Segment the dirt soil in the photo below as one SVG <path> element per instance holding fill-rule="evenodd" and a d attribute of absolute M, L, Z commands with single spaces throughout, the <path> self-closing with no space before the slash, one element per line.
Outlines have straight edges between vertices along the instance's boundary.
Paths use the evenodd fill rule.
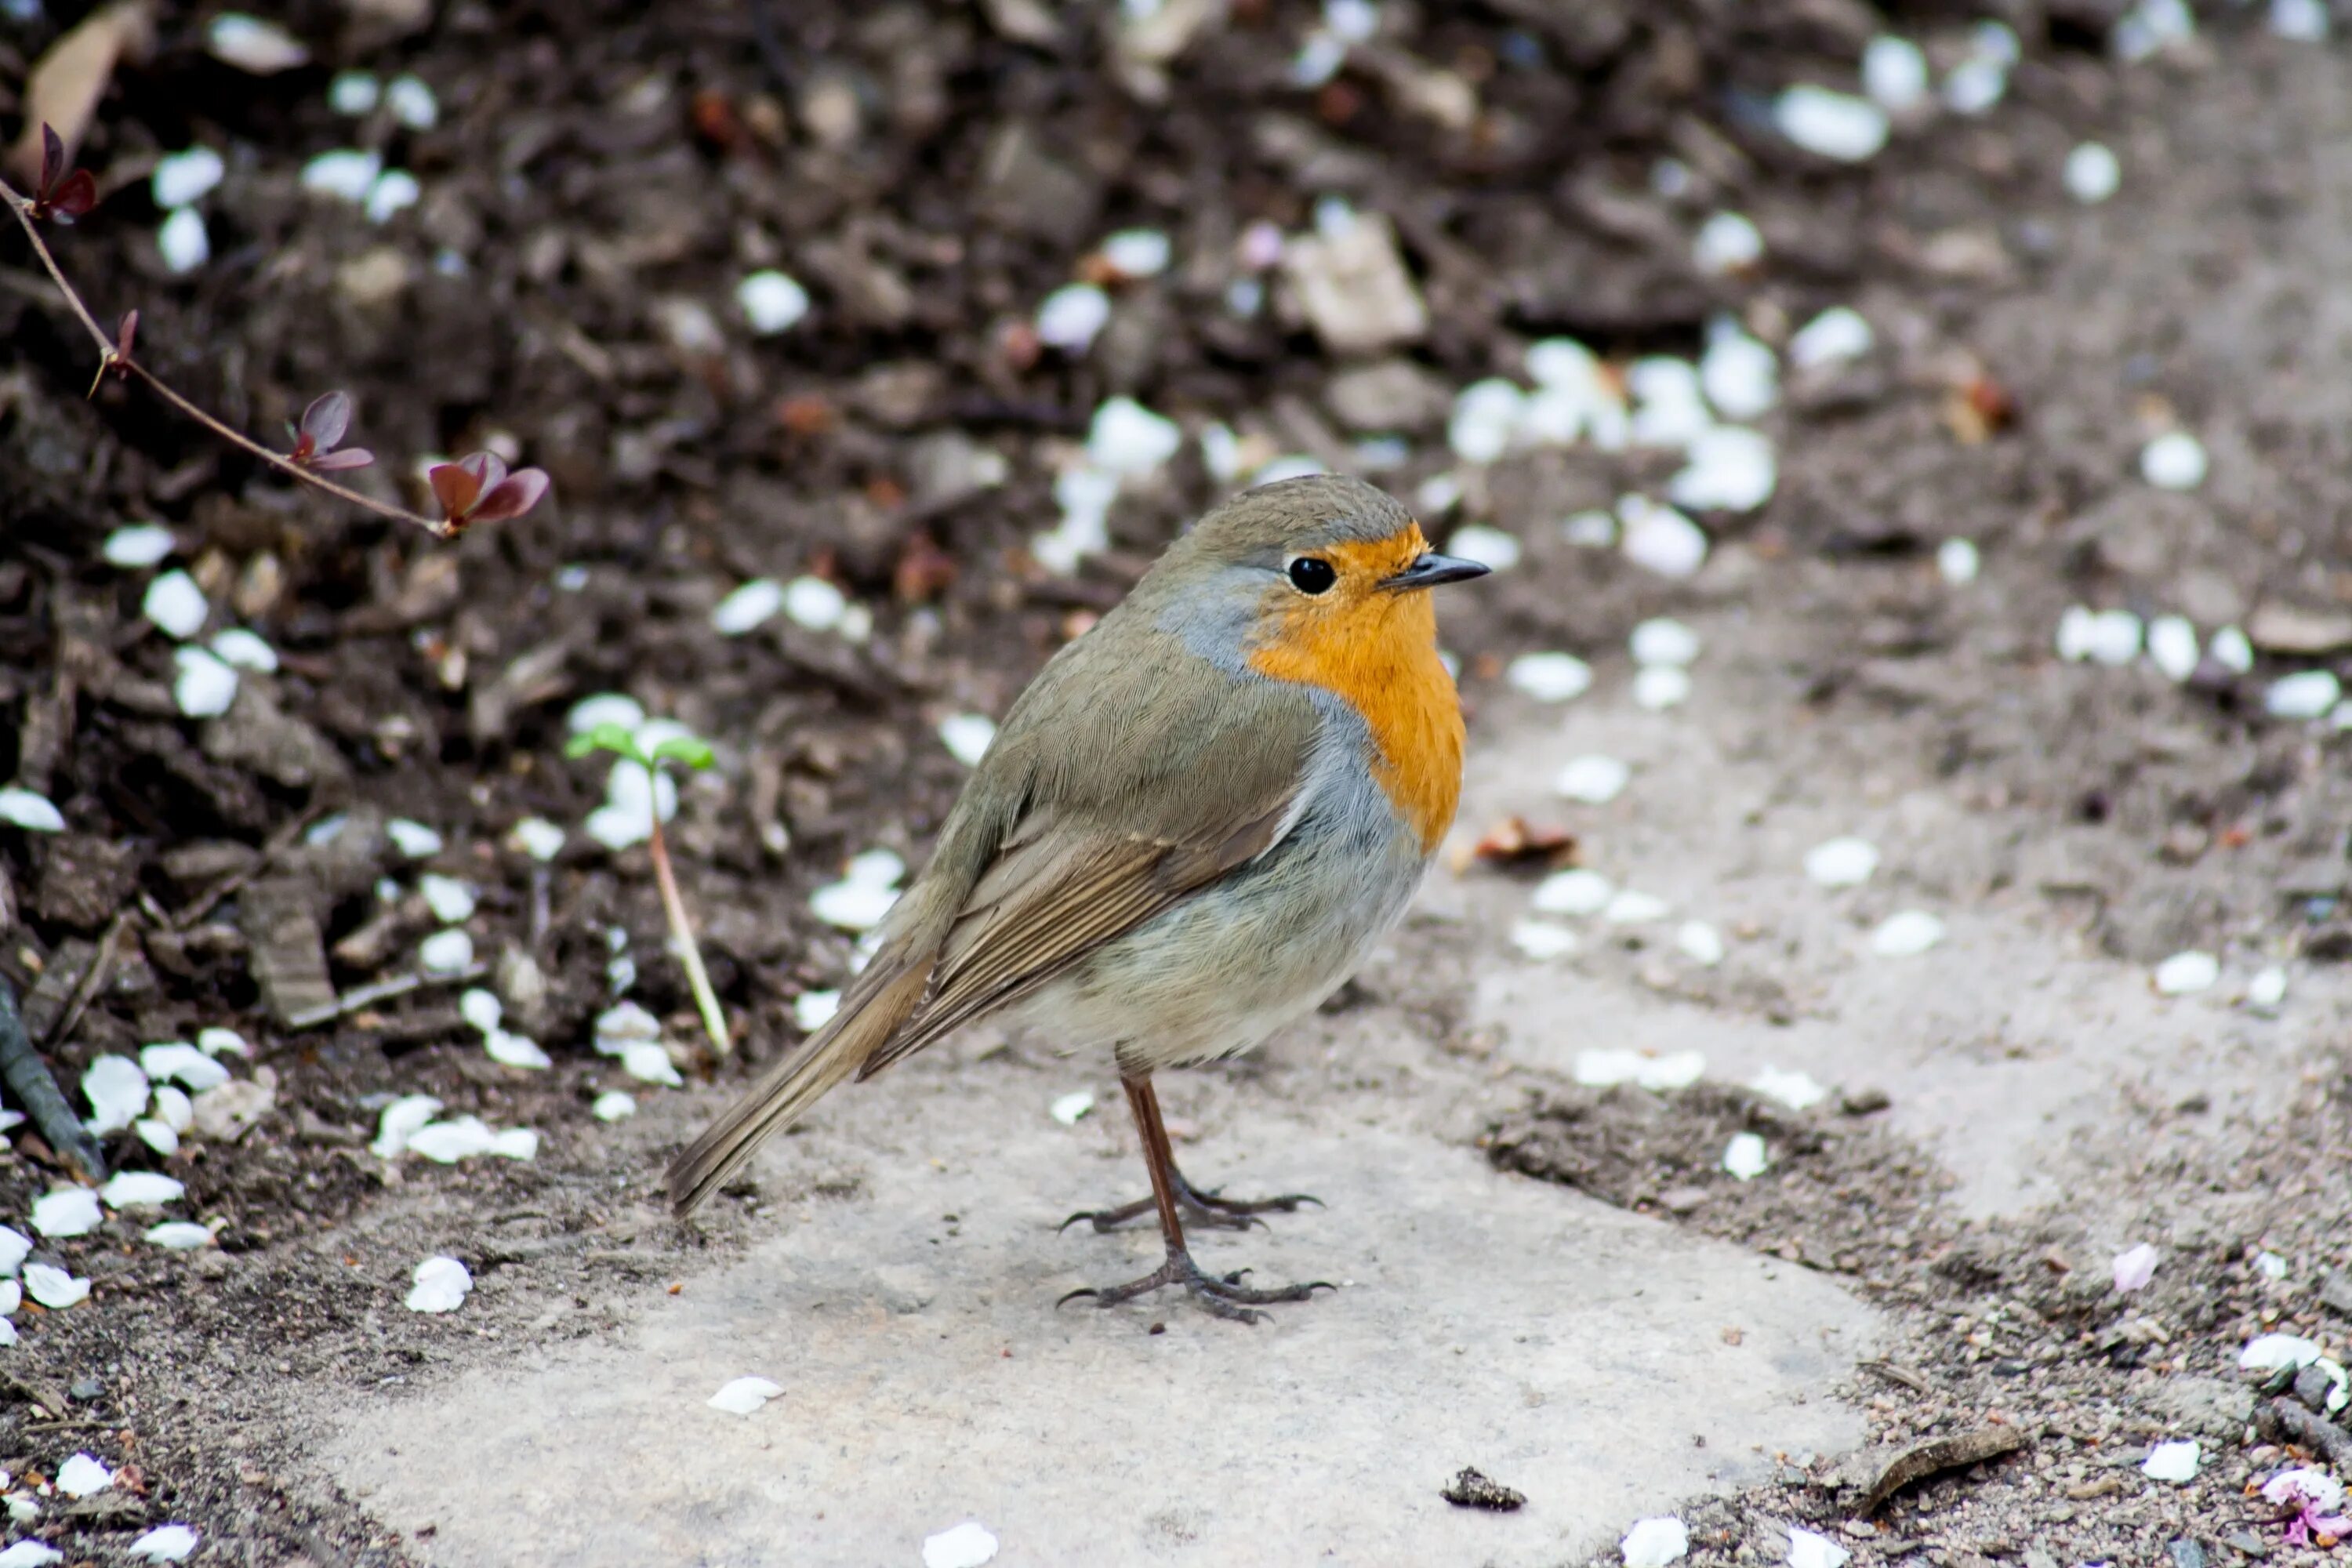
<path fill-rule="evenodd" d="M 682 1279 L 740 1238 L 741 1224 L 681 1233 L 660 1217 L 651 1188 L 667 1151 L 731 1080 L 796 1037 L 792 1004 L 838 982 L 851 940 L 809 913 L 808 893 L 875 847 L 919 859 L 964 775 L 936 726 L 953 713 L 992 713 L 1218 491 L 1193 446 L 1113 514 L 1115 549 L 1056 577 L 1024 547 L 1054 515 L 1053 479 L 1102 398 L 1131 396 L 1336 465 L 1356 466 L 1349 367 L 1280 292 L 1247 315 L 1228 303 L 1249 224 L 1310 228 L 1317 197 L 1339 194 L 1392 221 L 1429 307 L 1373 428 L 1409 438 L 1408 456 L 1370 477 L 1407 495 L 1452 464 L 1441 431 L 1451 391 L 1562 331 L 1615 356 L 1700 344 L 1729 308 L 1769 338 L 1853 301 L 1880 325 L 1882 352 L 1833 377 L 1791 383 L 1780 492 L 1755 515 L 1705 520 L 1726 562 L 1697 588 L 1565 544 L 1551 520 L 1664 477 L 1657 463 L 1585 452 L 1540 454 L 1473 474 L 1464 504 L 1432 528 L 1499 521 L 1529 554 L 1444 639 L 1462 657 L 1475 736 L 1514 701 L 1502 660 L 1527 648 L 1607 649 L 1666 611 L 1736 616 L 1785 653 L 1780 680 L 1822 766 L 1867 770 L 1886 749 L 1987 808 L 2039 824 L 2021 873 L 2101 954 L 2155 963 L 2215 930 L 2235 951 L 2348 957 L 2346 739 L 2263 722 L 2262 682 L 2316 661 L 2266 653 L 2252 677 L 2209 668 L 2186 689 L 2051 679 L 2050 630 L 2074 600 L 2243 620 L 2265 605 L 2340 618 L 2352 600 L 2345 399 L 2318 353 L 2344 336 L 2294 267 L 2325 272 L 2309 215 L 2335 213 L 2333 161 L 2301 140 L 2341 75 L 2234 14 L 2167 61 L 2125 69 L 2098 49 L 2109 6 L 2004 5 L 2026 42 L 2009 100 L 1856 169 L 1800 153 L 1769 129 L 1769 94 L 1791 79 L 1848 83 L 1863 42 L 1890 25 L 1958 54 L 1972 16 L 1816 1 L 1391 7 L 1380 42 L 1314 90 L 1288 79 L 1310 7 L 1243 0 L 1164 65 L 1120 56 L 1110 21 L 1023 1 L 774 5 L 289 5 L 307 67 L 257 80 L 210 58 L 201 15 L 167 5 L 144 61 L 125 65 L 93 123 L 81 160 L 108 198 L 58 249 L 102 321 L 135 305 L 142 355 L 165 378 L 236 423 L 272 431 L 314 395 L 349 390 L 380 456 L 361 482 L 399 494 L 413 456 L 506 442 L 554 476 L 557 499 L 449 547 L 289 490 L 131 389 L 89 383 L 88 346 L 15 240 L 0 242 L 0 773 L 62 809 L 56 837 L 0 831 L 0 968 L 65 1081 L 104 1055 L 226 1026 L 252 1044 L 250 1124 L 192 1136 L 171 1160 L 117 1134 L 118 1163 L 169 1171 L 216 1244 L 192 1255 L 147 1247 L 131 1215 L 38 1250 L 93 1281 L 91 1299 L 20 1315 L 0 1370 L 0 1468 L 43 1478 L 76 1448 L 126 1468 L 116 1489 L 51 1507 L 45 1537 L 78 1559 L 120 1561 L 133 1530 L 184 1519 L 248 1562 L 408 1564 L 434 1560 L 314 1483 L 282 1418 L 301 1397 L 396 1387 L 486 1364 L 516 1339 L 589 1337 L 621 1284 Z M 2200 1194 L 2196 1237 L 2124 1313 L 2080 1215 L 1979 1223 L 1946 1199 L 1956 1173 L 1864 1104 L 1797 1115 L 1738 1090 L 1591 1094 L 1537 1076 L 1476 1140 L 1506 1165 L 1839 1277 L 1908 1337 L 1855 1396 L 1886 1445 L 1998 1417 L 2037 1435 L 2031 1451 L 1902 1494 L 1874 1530 L 1843 1528 L 1859 1493 L 1852 1461 L 1790 1456 L 1784 1487 L 1687 1511 L 1696 1561 L 1780 1561 L 1773 1521 L 1813 1521 L 1875 1562 L 2278 1555 L 2277 1510 L 2241 1494 L 2279 1460 L 2231 1365 L 2255 1331 L 2327 1321 L 2310 1298 L 2343 1254 L 2351 1150 L 2341 1068 L 2301 1083 L 2291 1112 L 2185 1155 L 2163 1139 L 2101 1152 L 2116 1194 Z M 541 867 L 509 844 L 527 816 L 574 826 L 598 803 L 603 771 L 562 758 L 565 712 L 578 698 L 623 690 L 719 752 L 673 831 L 715 981 L 743 1045 L 715 1066 L 698 1039 L 642 849 L 608 854 L 575 832 Z M 105 565 L 110 531 L 160 520 L 207 595 L 215 628 L 250 626 L 278 650 L 275 676 L 248 675 L 236 709 L 192 722 L 174 709 L 172 645 L 141 616 L 146 574 Z M 555 1058 L 551 1070 L 486 1058 L 447 985 L 428 985 L 309 1029 L 289 1017 L 323 978 L 338 994 L 410 971 L 435 924 L 414 881 L 427 869 L 479 891 L 466 926 L 509 1006 Z M 691 1078 L 721 1081 L 632 1123 L 588 1114 L 623 1079 L 587 1040 L 613 959 Z M 1114 310 L 1084 356 L 1039 348 L 1038 302 L 1087 275 L 1107 232 L 1156 226 L 1174 239 L 1175 268 L 1113 289 Z M 543 1138 L 535 1162 L 378 1160 L 365 1148 L 392 1098 L 420 1093 Z M 192 142 L 226 149 L 230 176 L 204 204 L 215 258 L 190 279 L 157 261 L 146 176 Z M 876 617 L 857 645 L 782 621 L 730 638 L 709 609 L 740 581 L 808 574 L 836 583 Z M 2169 181 L 2155 236 L 2086 227 L 2050 173 L 2079 138 L 2100 134 L 2126 153 L 2127 180 Z M 424 199 L 382 226 L 297 184 L 303 162 L 356 143 L 416 173 Z M 435 88 L 438 122 L 410 130 L 380 110 L 354 122 L 326 108 L 338 69 L 415 73 Z M 2176 417 L 2207 432 L 2216 479 L 2195 497 L 2125 482 L 2142 439 Z M 810 286 L 814 309 L 789 335 L 754 338 L 732 301 L 748 271 L 780 267 Z M 1971 538 L 2013 570 L 1993 601 L 1954 609 L 1925 563 L 1947 537 Z M 464 1258 L 486 1309 L 448 1320 L 402 1310 L 409 1270 L 429 1251 Z M 0 129 L 13 137 L 24 74 L 79 9 L 0 21 Z M 1746 211 L 1768 258 L 1733 278 L 1691 261 L 1706 213 Z M 2192 1491 L 2126 1469 L 2159 1433 L 2206 1433 L 2207 1475 Z M 0 1213 L 67 1178 L 49 1149 L 23 1131 L 0 1158 Z M 1766 1127 L 1789 1152 L 1770 1180 L 1739 1185 L 1717 1168 L 1724 1139 Z M 501 1306 L 500 1276 L 571 1281 L 573 1308 Z M 2158 1369 L 2194 1373 L 2210 1398 L 2187 1414 L 2150 1404 Z M 1409 995 L 1431 1039 L 1457 1047 L 1454 1003 Z M 429 826 L 446 847 L 411 859 L 385 824 Z M 1801 1008 L 1767 975 L 1744 1008 Z M 2259 1252 L 2295 1260 L 2292 1289 L 2256 1267 Z M 1683 171 L 1674 195 L 1653 178 L 1662 158 Z"/>

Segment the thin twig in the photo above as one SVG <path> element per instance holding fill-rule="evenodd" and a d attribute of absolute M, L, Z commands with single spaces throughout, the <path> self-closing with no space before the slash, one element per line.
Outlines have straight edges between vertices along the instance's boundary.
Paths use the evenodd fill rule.
<path fill-rule="evenodd" d="M 89 966 L 71 994 L 68 1005 L 48 1030 L 41 1045 L 54 1045 L 68 1039 L 110 975 L 121 939 L 130 918 L 129 911 L 119 913 L 102 933 Z"/>
<path fill-rule="evenodd" d="M 718 1057 L 729 1056 L 731 1047 L 720 1005 L 710 983 L 689 921 L 688 912 L 675 879 L 661 824 L 657 785 L 652 805 L 652 828 L 649 849 L 667 921 L 677 940 L 699 1015 Z"/>
<path fill-rule="evenodd" d="M 104 1181 L 109 1174 L 101 1148 L 74 1113 L 47 1060 L 31 1043 L 19 1013 L 15 993 L 4 975 L 0 977 L 0 1077 L 41 1135 L 58 1154 L 72 1160 L 90 1182 Z"/>
<path fill-rule="evenodd" d="M 485 967 L 477 963 L 451 973 L 428 974 L 415 973 L 396 976 L 346 992 L 333 1002 L 289 1015 L 286 1020 L 289 1029 L 299 1031 L 320 1026 L 373 1005 L 432 986 L 461 984 L 481 978 L 488 973 Z"/>
<path fill-rule="evenodd" d="M 237 431 L 167 384 L 153 373 L 125 353 L 100 323 L 61 269 L 38 230 L 30 202 L 2 179 L 0 192 L 53 283 L 100 352 L 100 378 L 110 369 L 134 376 L 179 411 L 226 441 L 303 484 L 383 517 L 419 527 L 439 538 L 453 538 L 458 530 L 446 520 L 437 520 L 373 498 L 327 479 L 312 469 Z"/>

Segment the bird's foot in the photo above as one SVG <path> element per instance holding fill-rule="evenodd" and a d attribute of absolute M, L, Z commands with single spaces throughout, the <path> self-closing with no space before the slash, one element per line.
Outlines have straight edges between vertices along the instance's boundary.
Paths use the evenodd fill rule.
<path fill-rule="evenodd" d="M 1260 1216 L 1269 1212 L 1294 1213 L 1305 1203 L 1323 1206 L 1320 1199 L 1307 1194 L 1290 1194 L 1254 1201 L 1220 1196 L 1221 1188 L 1202 1192 L 1192 1187 L 1180 1173 L 1171 1172 L 1178 1208 L 1184 1221 L 1198 1228 L 1244 1230 L 1265 1224 Z M 1072 1214 L 1058 1228 L 1062 1230 L 1086 1220 L 1097 1233 L 1108 1233 L 1156 1213 L 1154 1199 L 1147 1197 L 1111 1208 Z"/>
<path fill-rule="evenodd" d="M 1258 1306 L 1307 1300 L 1316 1289 L 1337 1289 L 1329 1282 L 1318 1281 L 1265 1289 L 1250 1288 L 1241 1284 L 1247 1268 L 1219 1276 L 1202 1272 L 1185 1249 L 1171 1247 L 1161 1268 L 1143 1279 L 1109 1288 L 1085 1288 L 1067 1293 L 1056 1301 L 1057 1308 L 1077 1299 L 1090 1300 L 1097 1308 L 1109 1308 L 1170 1286 L 1181 1286 L 1202 1308 L 1217 1317 L 1244 1323 L 1257 1323 L 1266 1315 L 1253 1309 Z"/>

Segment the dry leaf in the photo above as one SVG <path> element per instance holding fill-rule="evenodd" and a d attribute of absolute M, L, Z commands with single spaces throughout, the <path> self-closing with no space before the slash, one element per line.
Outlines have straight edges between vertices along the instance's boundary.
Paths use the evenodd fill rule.
<path fill-rule="evenodd" d="M 152 10 L 146 0 L 118 0 L 95 11 L 57 41 L 30 71 L 24 97 L 24 128 L 7 160 L 12 177 L 28 185 L 37 179 L 41 164 L 43 124 L 51 126 L 66 147 L 68 166 L 86 132 L 120 59 L 142 55 L 152 39 Z"/>

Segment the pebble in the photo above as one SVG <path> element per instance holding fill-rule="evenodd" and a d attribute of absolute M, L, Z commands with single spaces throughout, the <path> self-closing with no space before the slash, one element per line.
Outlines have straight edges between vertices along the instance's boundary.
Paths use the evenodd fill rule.
<path fill-rule="evenodd" d="M 429 86 L 415 74 L 404 74 L 392 79 L 383 89 L 384 101 L 397 121 L 408 129 L 421 131 L 431 130 L 437 124 L 438 115 L 437 99 Z"/>
<path fill-rule="evenodd" d="M 2220 975 L 2219 959 L 2211 953 L 2197 950 L 2189 950 L 2167 957 L 2154 971 L 2153 983 L 2158 994 L 2169 996 L 2196 994 L 2209 989 L 2217 983 Z"/>
<path fill-rule="evenodd" d="M 1073 283 L 1053 291 L 1042 302 L 1034 323 L 1040 342 L 1072 354 L 1084 354 L 1108 321 L 1111 311 L 1110 299 L 1100 288 L 1089 283 Z"/>
<path fill-rule="evenodd" d="M 1546 962 L 1573 953 L 1580 944 L 1576 933 L 1557 922 L 1534 919 L 1521 919 L 1513 925 L 1508 937 L 1512 945 L 1526 957 L 1540 962 Z"/>
<path fill-rule="evenodd" d="M 209 601 L 187 572 L 176 569 L 160 574 L 150 583 L 142 599 L 142 616 L 173 638 L 184 642 L 202 631 L 210 612 Z"/>
<path fill-rule="evenodd" d="M 2200 1464 L 2200 1445 L 2194 1439 L 2159 1443 L 2152 1449 L 2140 1468 L 2152 1479 L 2184 1485 L 2195 1479 Z"/>
<path fill-rule="evenodd" d="M 1621 549 L 1626 559 L 1659 575 L 1674 579 L 1688 578 L 1696 573 L 1705 563 L 1709 549 L 1707 536 L 1691 519 L 1674 508 L 1657 503 L 1639 495 L 1630 495 L 1621 500 L 1616 512 L 1622 530 Z"/>
<path fill-rule="evenodd" d="M 412 1287 L 404 1302 L 409 1310 L 425 1313 L 445 1313 L 456 1310 L 465 1301 L 473 1285 L 472 1276 L 461 1260 L 445 1256 L 435 1256 L 421 1262 L 414 1271 Z"/>
<path fill-rule="evenodd" d="M 277 24 L 240 12 L 225 12 L 215 16 L 206 29 L 207 50 L 218 59 L 254 75 L 272 75 L 306 65 L 310 58 L 307 47 Z"/>
<path fill-rule="evenodd" d="M 1100 404 L 1091 422 L 1085 450 L 1089 462 L 1102 472 L 1122 477 L 1152 473 L 1174 457 L 1182 445 L 1182 432 L 1175 423 L 1129 397 L 1118 396 Z"/>
<path fill-rule="evenodd" d="M 1517 384 L 1500 378 L 1488 378 L 1471 383 L 1456 395 L 1448 423 L 1448 443 L 1454 455 L 1464 462 L 1481 465 L 1494 462 L 1507 451 L 1525 416 L 1527 397 Z"/>
<path fill-rule="evenodd" d="M 2200 639 L 2193 625 L 2181 616 L 2168 615 L 2157 617 L 2147 625 L 2146 641 L 2149 659 L 2165 678 L 2177 684 L 2187 681 L 2200 663 Z"/>
<path fill-rule="evenodd" d="M 1496 528 L 1474 524 L 1456 529 L 1446 541 L 1446 552 L 1486 565 L 1493 572 L 1505 572 L 1518 564 L 1524 548 L 1517 536 Z"/>
<path fill-rule="evenodd" d="M 1743 1131 L 1735 1135 L 1728 1142 L 1721 1161 L 1721 1168 L 1738 1181 L 1746 1182 L 1766 1172 L 1770 1163 L 1768 1146 L 1761 1136 L 1753 1132 Z"/>
<path fill-rule="evenodd" d="M 2303 670 L 2282 678 L 2269 686 L 2264 698 L 2265 711 L 2273 717 L 2299 721 L 2315 719 L 2324 716 L 2336 707 L 2342 695 L 2340 679 L 2329 669 Z"/>
<path fill-rule="evenodd" d="M 379 154 L 354 149 L 337 149 L 313 156 L 304 166 L 299 179 L 302 190 L 334 196 L 356 204 L 362 203 L 383 171 Z"/>
<path fill-rule="evenodd" d="M 233 704 L 240 680 L 235 668 L 203 647 L 183 647 L 174 650 L 176 671 L 173 689 L 175 705 L 184 715 L 193 718 L 213 718 L 226 713 Z"/>
<path fill-rule="evenodd" d="M 811 302 L 806 290 L 797 280 L 780 271 L 766 269 L 751 273 L 740 280 L 736 290 L 737 302 L 751 330 L 759 335 L 775 335 L 788 330 L 807 316 Z"/>
<path fill-rule="evenodd" d="M 2084 205 L 2096 205 L 2109 199 L 2120 186 L 2120 164 L 2115 153 L 2102 142 L 2088 142 L 2076 145 L 2066 157 L 2063 170 L 2063 181 L 2069 195 Z"/>
<path fill-rule="evenodd" d="M 1687 671 L 1678 667 L 1667 665 L 1651 665 L 1639 668 L 1633 682 L 1632 696 L 1636 705 L 1649 711 L 1664 711 L 1678 706 L 1687 700 L 1692 689 L 1691 679 Z"/>
<path fill-rule="evenodd" d="M 107 563 L 119 568 L 136 569 L 155 565 L 170 556 L 177 545 L 172 531 L 159 524 L 142 523 L 123 526 L 110 532 L 101 545 L 101 556 Z"/>
<path fill-rule="evenodd" d="M 950 716 L 940 722 L 938 731 L 943 745 L 960 762 L 969 767 L 978 767 L 995 737 L 997 729 L 993 721 L 984 715 L 966 713 Z"/>
<path fill-rule="evenodd" d="M 1863 163 L 1875 156 L 1885 145 L 1890 130 L 1886 110 L 1871 100 L 1806 83 L 1784 89 L 1773 104 L 1773 121 L 1783 136 L 1800 148 L 1841 163 Z"/>
<path fill-rule="evenodd" d="M 1760 261 L 1764 249 L 1762 236 L 1753 222 L 1742 214 L 1726 211 L 1711 216 L 1694 237 L 1693 262 L 1702 273 L 1719 276 L 1744 270 Z"/>
<path fill-rule="evenodd" d="M 783 1393 L 782 1386 L 769 1380 L 753 1375 L 731 1380 L 720 1387 L 706 1403 L 710 1407 L 734 1415 L 750 1415 Z"/>
<path fill-rule="evenodd" d="M 1901 114 L 1915 110 L 1927 101 L 1931 87 L 1929 68 L 1924 53 L 1916 43 L 1897 36 L 1882 34 L 1869 39 L 1861 57 L 1861 79 L 1865 91 L 1878 105 L 1893 113 Z"/>
<path fill-rule="evenodd" d="M 2169 490 L 2183 491 L 2197 489 L 2208 475 L 2209 460 L 2204 447 L 2195 436 L 2184 431 L 2172 431 L 2157 437 L 2143 448 L 2139 461 L 2142 477 L 2150 485 Z"/>
<path fill-rule="evenodd" d="M 1769 438 L 1759 432 L 1738 426 L 1722 426 L 1703 431 L 1689 444 L 1687 466 L 1670 479 L 1667 491 L 1670 500 L 1692 510 L 1750 511 L 1769 500 L 1777 487 L 1777 453 Z"/>
<path fill-rule="evenodd" d="M 1689 1541 L 1687 1529 L 1679 1519 L 1669 1516 L 1643 1519 L 1635 1522 L 1620 1542 L 1624 1568 L 1664 1568 L 1687 1553 Z"/>
<path fill-rule="evenodd" d="M 1556 872 L 1538 884 L 1530 899 L 1531 907 L 1540 912 L 1577 916 L 1595 915 L 1606 909 L 1616 893 L 1615 886 L 1601 873 L 1584 868 Z"/>
<path fill-rule="evenodd" d="M 1719 932 L 1711 923 L 1692 920 L 1682 924 L 1675 933 L 1675 945 L 1685 955 L 1702 966 L 1714 967 L 1723 961 L 1727 949 Z"/>
<path fill-rule="evenodd" d="M 1716 336 L 1697 363 L 1701 388 L 1718 414 L 1730 420 L 1750 420 L 1773 408 L 1779 401 L 1778 359 L 1769 346 L 1735 327 Z"/>
<path fill-rule="evenodd" d="M 0 788 L 0 820 L 28 831 L 56 833 L 65 829 L 65 819 L 53 803 L 37 792 L 17 785 Z"/>
<path fill-rule="evenodd" d="M 1585 805 L 1602 805 L 1618 797 L 1630 781 L 1630 766 L 1621 759 L 1604 754 L 1591 753 L 1571 758 L 1554 779 L 1554 789 L 1561 796 Z"/>
<path fill-rule="evenodd" d="M 154 205 L 166 212 L 193 204 L 217 186 L 226 174 L 225 163 L 218 153 L 207 147 L 195 146 L 176 153 L 167 154 L 157 161 L 151 176 L 151 192 Z"/>
<path fill-rule="evenodd" d="M 925 1538 L 922 1548 L 923 1568 L 982 1568 L 998 1554 L 998 1538 L 980 1522 L 968 1521 Z"/>
<path fill-rule="evenodd" d="M 1874 332 L 1866 319 L 1849 307 L 1838 306 L 1822 310 L 1790 338 L 1787 350 L 1789 363 L 1799 370 L 1813 370 L 1857 359 L 1868 353 L 1874 344 Z"/>
<path fill-rule="evenodd" d="M 1591 687 L 1593 676 L 1589 663 L 1566 652 L 1542 652 L 1519 655 L 1506 667 L 1505 678 L 1509 686 L 1536 700 L 1548 703 L 1564 702 L 1581 695 Z"/>
<path fill-rule="evenodd" d="M 1937 945 L 1945 935 L 1945 926 L 1937 917 L 1925 910 L 1899 910 L 1874 929 L 1870 941 L 1872 951 L 1879 956 L 1895 957 L 1916 956 Z"/>
<path fill-rule="evenodd" d="M 1637 665 L 1687 666 L 1694 662 L 1701 649 L 1701 640 L 1696 631 L 1684 623 L 1669 617 L 1655 617 L 1637 624 L 1631 636 L 1628 647 Z"/>

